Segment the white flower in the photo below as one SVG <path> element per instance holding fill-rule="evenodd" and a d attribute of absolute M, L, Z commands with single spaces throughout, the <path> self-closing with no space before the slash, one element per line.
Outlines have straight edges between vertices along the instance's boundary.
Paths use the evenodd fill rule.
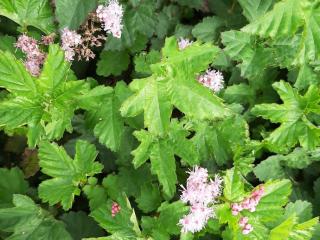
<path fill-rule="evenodd" d="M 198 81 L 203 85 L 214 91 L 216 93 L 223 89 L 224 87 L 224 78 L 221 72 L 217 70 L 207 70 L 205 74 L 201 75 L 198 77 Z"/>
<path fill-rule="evenodd" d="M 69 28 L 64 28 L 61 32 L 62 49 L 65 51 L 65 58 L 67 61 L 71 61 L 74 60 L 75 52 L 75 47 L 79 46 L 82 42 L 81 35 L 78 34 L 74 31 L 67 29 Z"/>
<path fill-rule="evenodd" d="M 191 45 L 192 45 L 193 41 L 191 41 L 188 39 L 180 38 L 178 42 L 179 51 L 180 50 L 182 50 Z"/>
<path fill-rule="evenodd" d="M 99 5 L 96 11 L 97 15 L 97 16 L 101 22 L 104 29 L 107 33 L 111 33 L 114 37 L 119 38 L 121 37 L 121 33 L 122 31 L 123 25 L 121 24 L 123 16 L 123 9 L 121 5 L 119 4 L 117 0 L 110 0 L 108 4 L 109 5 L 103 6 L 105 5 Z"/>

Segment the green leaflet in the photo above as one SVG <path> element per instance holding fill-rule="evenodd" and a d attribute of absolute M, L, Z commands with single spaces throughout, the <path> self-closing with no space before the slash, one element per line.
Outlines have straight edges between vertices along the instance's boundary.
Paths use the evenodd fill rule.
<path fill-rule="evenodd" d="M 53 21 L 53 14 L 49 4 L 49 0 L 4 0 L 0 2 L 0 15 L 7 17 L 14 21 L 20 25 L 25 31 L 28 26 L 33 26 L 48 34 L 54 31 L 55 29 Z"/>
<path fill-rule="evenodd" d="M 205 70 L 214 57 L 217 53 L 217 49 L 209 44 L 203 44 L 195 43 L 183 51 L 179 51 L 177 45 L 175 38 L 166 39 L 166 44 L 162 51 L 162 61 L 152 66 L 153 75 L 148 78 L 134 80 L 129 87 L 136 93 L 122 104 L 121 111 L 122 115 L 128 117 L 132 117 L 144 112 L 144 119 L 145 125 L 151 133 L 162 135 L 168 130 L 171 114 L 173 106 L 177 107 L 180 111 L 191 117 L 202 119 L 209 118 L 220 118 L 228 114 L 228 110 L 223 106 L 220 99 L 199 84 L 195 79 L 196 75 Z"/>
<path fill-rule="evenodd" d="M 275 1 L 273 0 L 258 0 L 254 2 L 253 2 L 249 0 L 240 0 L 238 1 L 241 6 L 243 10 L 243 15 L 247 18 L 249 22 L 251 22 L 257 19 L 262 15 L 266 13 L 273 5 Z"/>
<path fill-rule="evenodd" d="M 50 239 L 57 240 L 62 239 L 69 240 L 73 239 L 71 237 L 64 227 L 63 223 L 54 219 L 50 214 L 50 213 L 44 210 L 34 203 L 33 200 L 28 197 L 23 195 L 15 194 L 13 197 L 13 201 L 14 207 L 10 208 L 6 208 L 0 209 L 0 230 L 6 232 L 13 234 L 7 239 L 25 240 L 23 239 Z"/>
<path fill-rule="evenodd" d="M 75 110 L 79 108 L 78 103 L 78 99 L 89 91 L 89 85 L 83 81 L 75 81 L 71 80 L 70 69 L 70 64 L 64 61 L 64 52 L 56 45 L 51 45 L 49 49 L 49 53 L 44 64 L 43 71 L 37 80 L 29 74 L 21 62 L 8 52 L 1 53 L 0 60 L 0 86 L 6 88 L 10 93 L 7 98 L 0 102 L 0 126 L 4 126 L 7 129 L 12 130 L 24 126 L 28 126 L 28 143 L 30 147 L 35 147 L 41 139 L 45 139 L 52 140 L 61 138 L 66 130 L 72 132 L 71 120 Z"/>
<path fill-rule="evenodd" d="M 315 149 L 320 143 L 319 135 L 320 133 L 318 128 L 307 118 L 307 114 L 312 112 L 317 113 L 319 110 L 319 90 L 315 86 L 311 85 L 304 96 L 299 95 L 298 91 L 292 88 L 290 84 L 282 81 L 273 84 L 274 89 L 278 92 L 283 103 L 284 104 L 263 104 L 257 105 L 252 109 L 252 113 L 258 116 L 262 116 L 264 118 L 269 120 L 274 123 L 281 123 L 280 127 L 273 131 L 266 140 L 271 144 L 271 148 L 278 152 L 284 151 L 293 147 L 299 142 L 303 148 L 311 150 Z"/>
<path fill-rule="evenodd" d="M 55 144 L 51 144 L 47 142 L 42 142 L 40 146 L 39 154 L 41 171 L 47 175 L 51 176 L 53 179 L 42 181 L 39 187 L 39 195 L 42 200 L 52 205 L 60 202 L 64 210 L 70 209 L 74 200 L 74 196 L 81 193 L 80 187 L 86 183 L 88 175 L 89 177 L 101 172 L 103 167 L 100 163 L 94 162 L 97 155 L 97 152 L 94 145 L 90 144 L 87 142 L 79 140 L 76 145 L 76 152 L 74 160 L 69 157 L 63 148 Z"/>

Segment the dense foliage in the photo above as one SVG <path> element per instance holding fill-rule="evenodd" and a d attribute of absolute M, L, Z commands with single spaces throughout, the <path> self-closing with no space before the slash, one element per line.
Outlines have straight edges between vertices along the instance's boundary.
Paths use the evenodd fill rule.
<path fill-rule="evenodd" d="M 125 240 L 214 239 L 237 240 L 320 240 L 320 226 L 317 217 L 320 213 L 320 45 L 320 0 L 131 0 L 126 1 L 84 0 L 0 0 L 0 225 L 0 239 L 21 240 L 63 240 L 74 239 Z"/>

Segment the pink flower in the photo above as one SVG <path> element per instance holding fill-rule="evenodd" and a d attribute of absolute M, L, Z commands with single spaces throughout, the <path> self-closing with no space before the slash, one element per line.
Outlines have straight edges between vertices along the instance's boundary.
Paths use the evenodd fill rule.
<path fill-rule="evenodd" d="M 55 34 L 54 33 L 46 36 L 42 36 L 41 41 L 42 39 L 42 44 L 45 45 L 49 45 L 54 43 Z"/>
<path fill-rule="evenodd" d="M 103 6 L 105 5 L 99 5 L 96 11 L 97 15 L 97 16 L 100 20 L 104 29 L 107 33 L 111 33 L 114 37 L 119 38 L 121 37 L 121 33 L 122 31 L 123 25 L 121 24 L 123 16 L 123 9 L 121 5 L 119 4 L 117 0 L 110 0 L 108 4 L 109 5 Z"/>
<path fill-rule="evenodd" d="M 191 45 L 192 45 L 193 41 L 191 41 L 188 39 L 180 38 L 178 42 L 179 51 L 180 50 L 182 50 L 186 48 Z"/>
<path fill-rule="evenodd" d="M 121 208 L 119 204 L 115 202 L 112 203 L 111 213 L 112 217 L 115 217 L 118 212 L 120 212 Z"/>
<path fill-rule="evenodd" d="M 233 215 L 235 216 L 239 214 L 239 211 L 240 213 L 243 209 L 242 205 L 237 203 L 233 203 L 231 206 L 232 214 Z"/>
<path fill-rule="evenodd" d="M 182 227 L 182 232 L 192 232 L 192 233 L 200 231 L 206 224 L 209 219 L 215 216 L 212 205 L 217 202 L 217 197 L 219 197 L 221 193 L 222 180 L 217 174 L 214 180 L 208 181 L 208 173 L 207 169 L 195 166 L 193 170 L 188 172 L 189 176 L 187 180 L 186 188 L 182 186 L 182 193 L 180 199 L 184 202 L 190 204 L 190 213 L 182 218 L 179 223 Z"/>
<path fill-rule="evenodd" d="M 37 40 L 34 39 L 24 34 L 19 36 L 17 41 L 15 45 L 16 47 L 21 49 L 24 54 L 25 52 L 26 56 L 26 60 L 24 61 L 24 65 L 31 75 L 36 77 L 40 75 L 42 65 L 43 65 L 46 56 L 39 48 Z"/>
<path fill-rule="evenodd" d="M 67 29 L 69 28 L 64 28 L 61 32 L 62 49 L 65 51 L 65 59 L 68 61 L 72 61 L 74 60 L 75 52 L 75 48 L 81 44 L 82 42 L 81 35 L 78 34 L 74 31 Z"/>
<path fill-rule="evenodd" d="M 221 72 L 217 70 L 207 70 L 206 73 L 199 76 L 198 79 L 199 82 L 206 87 L 207 87 L 216 93 L 223 89 L 224 87 L 224 78 Z"/>
<path fill-rule="evenodd" d="M 253 229 L 252 225 L 248 223 L 248 218 L 246 217 L 241 217 L 239 221 L 239 225 L 242 229 L 242 233 L 245 235 L 249 234 Z"/>

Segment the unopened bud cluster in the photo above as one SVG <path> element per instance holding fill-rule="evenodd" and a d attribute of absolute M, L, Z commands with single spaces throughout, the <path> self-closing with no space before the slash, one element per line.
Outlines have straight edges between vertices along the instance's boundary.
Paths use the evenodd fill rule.
<path fill-rule="evenodd" d="M 252 212 L 256 211 L 256 208 L 260 201 L 264 193 L 264 188 L 265 187 L 261 186 L 254 191 L 253 191 L 249 197 L 244 199 L 242 202 L 238 203 L 234 203 L 231 205 L 231 209 L 232 213 L 234 216 L 238 215 L 241 211 L 246 210 Z M 246 217 L 241 217 L 239 224 L 242 229 L 242 234 L 246 234 L 250 233 L 253 229 L 253 227 L 249 224 L 248 223 L 248 218 Z"/>
<path fill-rule="evenodd" d="M 221 193 L 222 180 L 217 174 L 214 180 L 208 180 L 208 173 L 207 169 L 196 166 L 193 170 L 188 172 L 189 176 L 187 180 L 187 184 L 186 188 L 182 187 L 183 189 L 180 199 L 184 202 L 190 204 L 190 210 L 189 214 L 180 219 L 179 223 L 182 227 L 182 232 L 190 232 L 194 233 L 199 231 L 204 228 L 206 224 L 209 219 L 215 216 L 212 204 L 217 203 L 217 197 L 219 197 Z"/>
<path fill-rule="evenodd" d="M 239 225 L 242 229 L 242 233 L 245 235 L 249 234 L 253 229 L 252 225 L 248 223 L 248 217 L 241 217 L 239 221 Z"/>
<path fill-rule="evenodd" d="M 112 217 L 115 217 L 117 213 L 119 213 L 121 209 L 120 205 L 118 203 L 114 202 L 113 201 L 111 209 L 111 213 Z"/>

